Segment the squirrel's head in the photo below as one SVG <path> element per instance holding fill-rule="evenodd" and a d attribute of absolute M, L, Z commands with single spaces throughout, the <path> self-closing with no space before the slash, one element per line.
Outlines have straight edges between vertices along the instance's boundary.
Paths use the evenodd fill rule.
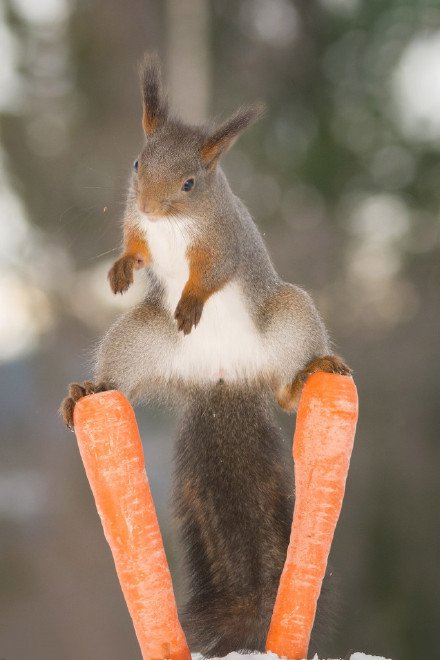
<path fill-rule="evenodd" d="M 259 119 L 264 111 L 264 106 L 260 104 L 242 107 L 233 115 L 222 123 L 196 127 L 184 124 L 170 116 L 167 101 L 162 87 L 159 62 L 157 56 L 147 55 L 141 65 L 140 72 L 143 112 L 142 124 L 146 139 L 145 145 L 134 163 L 133 181 L 139 212 L 148 214 L 151 219 L 175 215 L 189 215 L 197 207 L 202 208 L 209 201 L 218 162 L 245 129 Z"/>

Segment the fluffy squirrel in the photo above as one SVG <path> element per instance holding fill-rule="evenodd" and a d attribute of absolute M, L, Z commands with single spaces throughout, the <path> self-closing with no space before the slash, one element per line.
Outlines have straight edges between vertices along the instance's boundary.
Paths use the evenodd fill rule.
<path fill-rule="evenodd" d="M 191 127 L 170 115 L 161 82 L 159 63 L 155 56 L 146 56 L 140 68 L 145 143 L 134 164 L 123 223 L 123 251 L 108 274 L 113 293 L 123 293 L 131 285 L 135 269 L 146 268 L 149 286 L 144 300 L 117 320 L 103 337 L 96 354 L 93 382 L 72 383 L 60 409 L 67 425 L 72 429 L 74 407 L 79 398 L 94 392 L 118 388 L 134 403 L 158 397 L 175 405 L 182 415 L 175 451 L 174 501 L 187 558 L 190 596 L 180 616 L 192 648 L 208 656 L 222 656 L 234 650 L 263 650 L 289 538 L 293 506 L 293 487 L 273 409 L 273 397 L 285 411 L 295 411 L 306 376 L 320 370 L 345 374 L 350 371 L 341 358 L 331 354 L 327 332 L 310 296 L 303 290 L 279 279 L 261 236 L 245 205 L 232 191 L 218 162 L 240 134 L 263 114 L 261 104 L 243 107 L 223 123 Z"/>

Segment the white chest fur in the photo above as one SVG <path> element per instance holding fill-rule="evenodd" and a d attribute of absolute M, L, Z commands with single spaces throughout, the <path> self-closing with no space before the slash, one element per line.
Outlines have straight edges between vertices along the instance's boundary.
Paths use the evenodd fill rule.
<path fill-rule="evenodd" d="M 267 352 L 263 347 L 263 340 L 250 315 L 240 286 L 236 281 L 232 281 L 208 299 L 204 306 L 200 323 L 186 336 L 179 332 L 176 345 L 170 352 L 168 361 L 169 377 L 177 377 L 194 382 L 205 381 L 215 381 L 219 379 L 234 380 L 257 377 L 260 373 L 266 370 L 268 359 Z M 152 257 L 152 267 L 165 287 L 165 305 L 169 311 L 173 315 L 188 277 L 189 271 L 186 253 L 191 234 L 191 220 L 184 218 L 152 222 L 145 218 L 141 227 L 146 233 Z"/>
<path fill-rule="evenodd" d="M 190 219 L 165 219 L 154 222 L 146 220 L 143 227 L 146 232 L 149 246 L 152 257 L 152 268 L 165 286 L 166 305 L 173 314 L 189 275 L 189 269 L 186 256 L 186 252 L 190 239 Z"/>

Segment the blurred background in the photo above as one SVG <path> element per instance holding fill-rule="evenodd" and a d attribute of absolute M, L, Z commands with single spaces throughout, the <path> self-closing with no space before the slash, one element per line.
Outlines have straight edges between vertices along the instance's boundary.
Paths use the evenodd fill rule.
<path fill-rule="evenodd" d="M 115 317 L 142 296 L 142 281 L 124 297 L 113 298 L 106 280 L 107 270 L 118 250 L 126 181 L 142 143 L 141 111 L 136 68 L 144 49 L 157 50 L 162 57 L 171 100 L 183 118 L 194 122 L 233 111 L 240 103 L 262 98 L 268 103 L 268 117 L 240 140 L 223 163 L 234 188 L 253 212 L 281 276 L 311 291 L 328 325 L 336 347 L 354 369 L 361 402 L 360 422 L 344 508 L 331 556 L 339 583 L 340 618 L 337 634 L 321 652 L 338 658 L 355 649 L 403 660 L 439 657 L 440 583 L 438 511 L 439 501 L 439 360 L 440 2 L 430 0 L 184 0 L 0 0 L 0 454 L 0 657 L 9 660 L 136 659 L 140 656 L 73 437 L 64 428 L 56 412 L 68 382 L 89 377 L 92 346 Z M 179 548 L 169 510 L 172 443 L 175 422 L 165 409 L 138 410 L 149 473 L 179 601 L 183 595 Z M 295 419 L 281 417 L 289 440 Z"/>

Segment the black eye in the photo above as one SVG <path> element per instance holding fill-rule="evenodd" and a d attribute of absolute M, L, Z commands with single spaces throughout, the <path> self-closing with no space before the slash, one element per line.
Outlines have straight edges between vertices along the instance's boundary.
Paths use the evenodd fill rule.
<path fill-rule="evenodd" d="M 134 169 L 137 174 L 138 170 L 139 163 L 138 159 L 136 159 L 133 164 Z"/>
<path fill-rule="evenodd" d="M 184 182 L 182 186 L 182 190 L 186 192 L 190 191 L 194 186 L 194 182 L 195 183 L 193 178 L 190 178 Z"/>

